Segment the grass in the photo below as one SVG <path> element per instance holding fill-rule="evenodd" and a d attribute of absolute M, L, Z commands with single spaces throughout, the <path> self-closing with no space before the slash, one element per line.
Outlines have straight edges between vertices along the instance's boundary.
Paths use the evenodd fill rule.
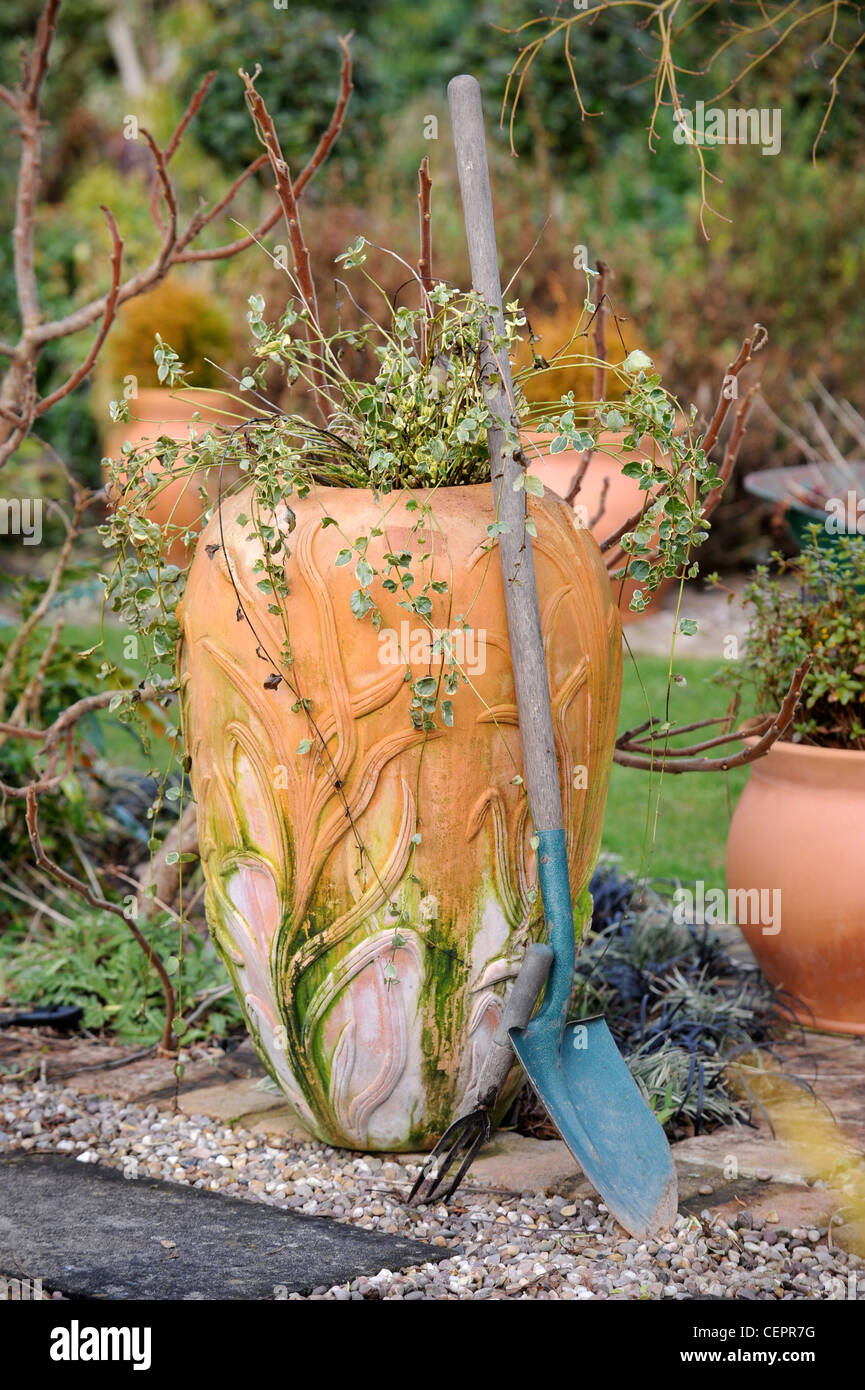
<path fill-rule="evenodd" d="M 731 813 L 747 779 L 747 768 L 724 773 L 653 774 L 613 765 L 603 836 L 603 851 L 620 856 L 624 870 L 630 874 L 680 878 L 686 881 L 700 879 L 712 886 L 725 886 L 725 847 Z M 666 656 L 639 656 L 636 664 L 626 652 L 620 731 L 641 724 L 650 714 L 664 718 L 668 663 Z M 686 678 L 686 685 L 673 684 L 670 699 L 670 718 L 684 724 L 723 712 L 727 702 L 724 690 L 709 680 L 718 662 L 677 658 L 673 669 Z"/>

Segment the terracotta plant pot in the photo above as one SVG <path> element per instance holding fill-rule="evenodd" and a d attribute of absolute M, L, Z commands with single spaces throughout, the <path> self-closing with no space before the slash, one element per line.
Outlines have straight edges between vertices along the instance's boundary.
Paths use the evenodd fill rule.
<path fill-rule="evenodd" d="M 590 529 L 599 543 L 640 508 L 646 496 L 635 479 L 621 474 L 621 465 L 645 456 L 636 450 L 619 453 L 626 432 L 608 432 L 599 435 L 599 448 L 593 455 L 574 505 L 585 524 L 589 524 L 599 511 L 605 478 L 609 477 L 609 487 L 600 519 Z M 561 497 L 567 497 L 581 457 L 579 451 L 567 450 L 554 455 L 548 452 L 552 436 L 537 432 L 524 432 L 523 436 L 530 446 L 526 450 L 530 463 L 530 472 L 541 478 L 545 485 Z M 645 615 L 631 611 L 629 605 L 634 592 L 640 586 L 635 582 L 618 580 L 612 585 L 624 623 L 635 621 Z M 670 582 L 666 580 L 652 598 L 655 604 Z M 613 458 L 601 451 L 608 447 L 613 453 Z M 544 457 L 538 458 L 538 449 Z M 659 455 L 661 461 L 667 456 Z"/>
<path fill-rule="evenodd" d="M 226 422 L 235 408 L 237 403 L 225 394 L 211 391 L 196 392 L 192 388 L 180 396 L 164 388 L 147 388 L 139 391 L 138 397 L 130 402 L 129 422 L 113 425 L 105 437 L 105 451 L 107 458 L 120 459 L 125 441 L 138 445 L 150 443 L 162 435 L 179 442 L 189 440 L 191 428 L 201 431 L 208 426 Z M 146 515 L 163 527 L 170 525 L 169 536 L 177 532 L 165 551 L 169 562 L 185 568 L 188 558 L 188 548 L 179 535 L 189 527 L 199 528 L 205 512 L 199 494 L 201 477 L 185 477 L 176 479 L 156 495 Z M 223 471 L 223 487 L 227 488 L 239 476 L 236 467 L 226 467 Z M 211 477 L 208 484 L 211 505 L 216 503 L 216 479 Z M 157 474 L 161 469 L 155 460 L 152 467 Z M 192 417 L 197 413 L 199 417 L 195 422 Z"/>
<path fill-rule="evenodd" d="M 770 913 L 760 910 L 753 896 L 740 927 L 770 983 L 792 996 L 797 1019 L 807 1026 L 840 1033 L 865 1034 L 865 753 L 780 742 L 751 766 L 749 779 L 733 817 L 727 848 L 727 881 L 730 889 L 780 890 L 780 930 L 774 931 Z"/>
<path fill-rule="evenodd" d="M 494 519 L 491 491 L 485 484 L 412 494 L 420 504 L 433 497 L 435 523 L 424 547 L 410 531 L 419 518 L 402 495 L 378 500 L 367 490 L 320 488 L 298 501 L 287 576 L 292 683 L 310 707 L 329 752 L 298 751 L 312 731 L 287 684 L 264 688 L 271 667 L 255 651 L 280 652 L 285 632 L 258 586 L 258 545 L 236 518 L 251 511 L 248 489 L 222 508 L 227 550 L 208 557 L 205 546 L 219 539 L 214 518 L 198 545 L 182 607 L 182 691 L 211 930 L 228 967 L 260 1055 L 309 1129 L 326 1142 L 365 1150 L 415 1150 L 432 1145 L 475 1080 L 527 942 L 544 934 L 526 801 L 517 782 L 521 761 L 501 571 L 485 529 Z M 566 818 L 572 886 L 583 919 L 590 909 L 585 892 L 598 853 L 621 687 L 621 626 L 596 544 L 556 497 L 530 500 L 538 535 L 534 545 Z M 447 582 L 450 593 L 433 596 L 432 623 L 446 628 L 461 613 L 472 619 L 461 662 L 472 677 L 453 694 L 453 724 L 426 736 L 411 725 L 403 647 L 418 678 L 442 668 L 430 664 L 428 632 L 391 594 L 374 589 L 385 619 L 380 633 L 349 611 L 355 566 L 334 564 L 345 539 L 368 534 L 378 524 L 387 534 L 371 542 L 367 559 L 378 567 L 386 550 L 431 551 L 433 578 Z M 257 631 L 238 619 L 238 594 Z M 321 526 L 325 513 L 340 525 Z"/>

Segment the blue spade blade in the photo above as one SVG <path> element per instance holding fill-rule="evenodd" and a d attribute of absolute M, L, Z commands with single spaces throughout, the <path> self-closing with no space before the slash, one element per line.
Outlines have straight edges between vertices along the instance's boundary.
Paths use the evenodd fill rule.
<path fill-rule="evenodd" d="M 663 1129 L 642 1096 L 602 1016 L 569 1024 L 563 1032 L 538 1018 L 524 1029 L 512 1029 L 509 1037 L 531 1083 L 579 1165 L 616 1219 L 637 1239 L 671 1226 L 677 1213 L 677 1183 L 673 1160 Z"/>
<path fill-rule="evenodd" d="M 671 1226 L 677 1210 L 677 1181 L 672 1157 L 664 1132 L 641 1094 L 602 1017 L 596 1017 L 567 1024 L 574 975 L 575 943 L 565 835 L 563 829 L 539 830 L 538 867 L 548 938 L 555 954 L 544 997 L 536 1017 L 525 1027 L 508 1031 L 513 1047 L 534 1089 L 571 1152 L 611 1212 L 631 1234 L 640 1238 Z"/>

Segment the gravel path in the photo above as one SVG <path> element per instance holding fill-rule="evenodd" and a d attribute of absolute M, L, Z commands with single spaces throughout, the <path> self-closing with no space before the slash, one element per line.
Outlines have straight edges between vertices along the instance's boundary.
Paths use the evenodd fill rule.
<path fill-rule="evenodd" d="M 524 1192 L 518 1199 L 466 1183 L 454 1204 L 410 1209 L 401 1204 L 418 1169 L 410 1163 L 353 1154 L 312 1143 L 283 1148 L 258 1135 L 197 1115 L 171 1115 L 162 1110 L 84 1095 L 58 1085 L 0 1085 L 0 1151 L 62 1152 L 77 1160 L 119 1167 L 128 1178 L 155 1177 L 349 1222 L 367 1229 L 406 1234 L 453 1250 L 451 1259 L 395 1273 L 387 1270 L 344 1286 L 317 1289 L 308 1297 L 341 1301 L 369 1299 L 683 1299 L 700 1295 L 742 1299 L 865 1298 L 865 1261 L 827 1246 L 825 1229 L 786 1229 L 742 1211 L 732 1229 L 723 1218 L 680 1216 L 668 1237 L 643 1243 L 627 1238 L 600 1202 L 568 1203 L 563 1197 Z"/>

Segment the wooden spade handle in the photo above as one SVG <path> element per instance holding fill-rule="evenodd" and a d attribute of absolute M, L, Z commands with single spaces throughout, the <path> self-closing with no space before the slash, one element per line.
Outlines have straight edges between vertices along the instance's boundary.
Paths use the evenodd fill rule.
<path fill-rule="evenodd" d="M 525 531 L 526 490 L 513 490 L 524 469 L 505 445 L 504 430 L 493 426 L 488 432 L 493 487 L 497 506 L 497 521 L 508 523 L 509 531 L 498 535 L 527 794 L 536 831 L 563 828 L 563 816 L 531 539 Z M 460 74 L 449 82 L 448 97 L 473 283 L 488 305 L 497 331 L 503 331 L 502 300 L 480 87 L 475 77 Z M 499 384 L 487 392 L 487 404 L 495 420 L 515 420 L 513 389 L 507 351 L 501 350 L 496 359 Z"/>
<path fill-rule="evenodd" d="M 513 487 L 524 471 L 506 443 L 504 430 L 496 424 L 488 429 L 492 481 L 498 519 L 510 528 L 498 536 L 526 787 L 531 815 L 538 838 L 538 867 L 548 941 L 555 954 L 539 1018 L 556 1021 L 550 1036 L 554 1053 L 567 1020 L 575 966 L 575 941 L 566 840 L 531 539 L 526 530 L 526 492 Z M 448 97 L 474 289 L 484 297 L 497 330 L 503 330 L 501 291 L 480 88 L 475 78 L 463 74 L 449 82 Z M 510 366 L 504 348 L 493 358 L 490 347 L 483 365 L 487 405 L 494 419 L 516 423 Z"/>
<path fill-rule="evenodd" d="M 487 1109 L 493 1109 L 514 1061 L 514 1054 L 509 1035 L 510 1028 L 523 1028 L 529 1023 L 536 1003 L 547 981 L 553 960 L 554 953 L 551 947 L 543 943 L 530 943 L 516 979 L 509 995 L 497 1030 L 492 1040 L 478 1079 L 474 1094 L 468 1097 L 464 1110 L 467 1114 L 478 1105 Z"/>

